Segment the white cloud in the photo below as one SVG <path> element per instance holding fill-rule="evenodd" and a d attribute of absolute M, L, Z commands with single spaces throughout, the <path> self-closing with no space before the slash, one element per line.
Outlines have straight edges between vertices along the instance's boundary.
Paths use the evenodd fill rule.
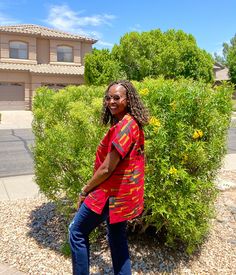
<path fill-rule="evenodd" d="M 48 18 L 44 21 L 48 24 L 58 29 L 83 34 L 95 33 L 96 36 L 96 31 L 92 30 L 85 30 L 89 27 L 97 27 L 103 25 L 111 25 L 111 21 L 116 18 L 115 17 L 114 15 L 110 15 L 106 14 L 102 15 L 82 16 L 80 15 L 84 11 L 76 12 L 72 10 L 66 5 L 55 5 L 50 7 Z"/>
<path fill-rule="evenodd" d="M 101 46 L 102 48 L 106 47 L 107 48 L 111 48 L 115 45 L 112 43 L 111 43 L 99 40 L 96 44 L 95 47 L 99 46 L 97 47 Z"/>
<path fill-rule="evenodd" d="M 130 27 L 131 32 L 132 31 L 141 32 L 142 30 L 141 29 L 141 25 L 140 24 L 136 24 L 132 27 Z"/>

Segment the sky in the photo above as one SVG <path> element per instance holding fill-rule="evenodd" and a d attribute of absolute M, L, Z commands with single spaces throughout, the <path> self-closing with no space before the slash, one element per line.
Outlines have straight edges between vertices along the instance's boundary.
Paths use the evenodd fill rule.
<path fill-rule="evenodd" d="M 93 46 L 99 49 L 106 48 L 112 49 L 114 44 L 119 44 L 120 39 L 125 33 L 136 31 L 141 32 L 156 29 L 160 29 L 163 33 L 169 29 L 181 30 L 194 36 L 199 47 L 212 54 L 217 53 L 222 55 L 222 44 L 225 42 L 229 43 L 230 39 L 236 34 L 236 0 L 143 0 L 79 0 L 75 1 L 69 0 L 62 1 L 58 0 L 34 0 L 0 0 L 0 25 L 31 24 L 35 24 L 70 32 L 81 35 L 97 39 L 99 41 Z"/>

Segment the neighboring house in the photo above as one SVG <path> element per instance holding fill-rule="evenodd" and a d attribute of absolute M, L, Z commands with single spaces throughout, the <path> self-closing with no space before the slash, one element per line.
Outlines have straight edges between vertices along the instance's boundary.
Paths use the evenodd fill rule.
<path fill-rule="evenodd" d="M 92 46 L 97 40 L 60 31 L 36 25 L 26 25 L 22 24 L 11 26 L 0 26 L 0 110 L 15 109 L 30 109 L 35 89 L 41 86 L 48 86 L 52 88 L 58 89 L 70 84 L 78 85 L 84 83 L 84 57 L 86 53 L 91 52 Z"/>
<path fill-rule="evenodd" d="M 229 75 L 229 71 L 228 68 L 217 62 L 214 65 L 213 69 L 214 73 L 214 77 L 215 81 L 214 85 L 219 85 L 223 82 L 221 81 L 229 81 L 230 79 Z"/>

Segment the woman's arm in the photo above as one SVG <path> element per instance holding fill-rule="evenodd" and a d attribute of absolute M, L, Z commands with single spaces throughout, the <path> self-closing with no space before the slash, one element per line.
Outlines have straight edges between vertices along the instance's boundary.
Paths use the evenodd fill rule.
<path fill-rule="evenodd" d="M 115 169 L 118 164 L 120 160 L 120 156 L 116 149 L 115 148 L 109 153 L 108 153 L 104 161 L 94 174 L 92 177 L 82 189 L 82 191 L 87 193 L 89 192 L 105 180 L 110 176 Z"/>

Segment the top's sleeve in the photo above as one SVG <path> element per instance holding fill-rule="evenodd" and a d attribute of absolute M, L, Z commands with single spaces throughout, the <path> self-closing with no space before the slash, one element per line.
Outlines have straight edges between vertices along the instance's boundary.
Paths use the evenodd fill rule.
<path fill-rule="evenodd" d="M 113 140 L 112 141 L 112 148 L 115 147 L 118 152 L 121 156 L 123 158 L 125 157 L 130 150 L 134 143 L 137 138 L 137 134 L 139 130 L 139 128 L 136 122 L 132 119 L 130 120 L 122 120 L 119 124 L 117 128 L 117 130 Z"/>

